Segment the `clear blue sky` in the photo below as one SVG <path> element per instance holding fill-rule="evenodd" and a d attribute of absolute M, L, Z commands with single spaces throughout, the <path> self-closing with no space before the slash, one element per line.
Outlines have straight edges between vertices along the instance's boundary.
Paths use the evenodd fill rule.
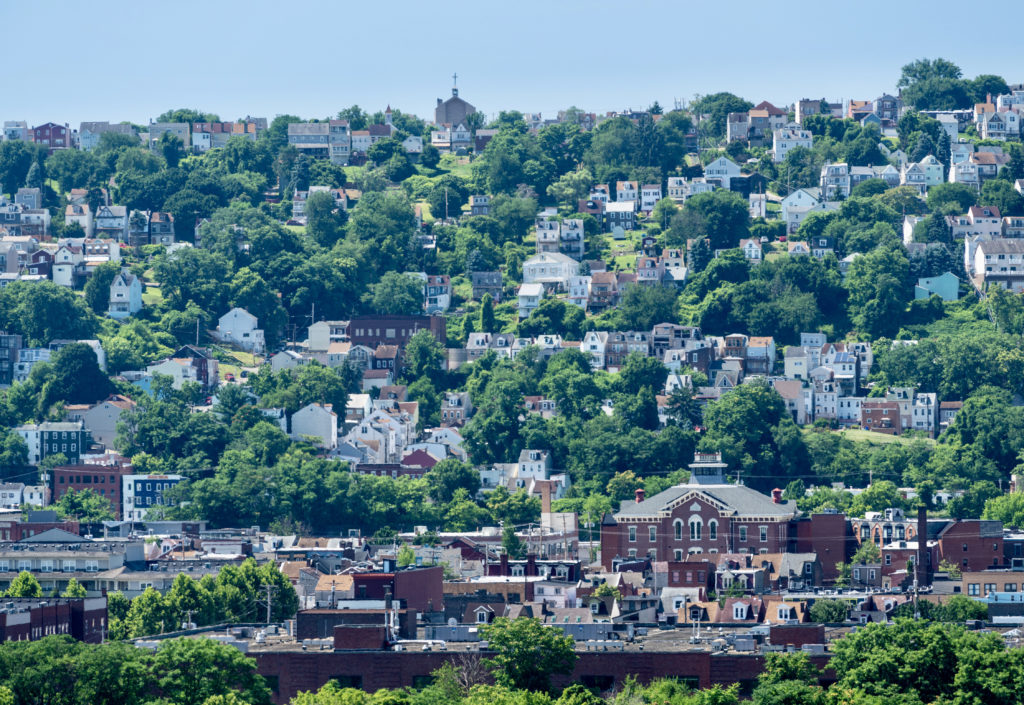
<path fill-rule="evenodd" d="M 655 99 L 666 107 L 697 94 L 729 90 L 755 102 L 766 99 L 781 105 L 800 98 L 869 99 L 894 88 L 901 66 L 914 58 L 943 56 L 960 64 L 966 77 L 995 72 L 1011 83 L 1024 81 L 1019 41 L 1012 41 L 1005 30 L 1021 31 L 1024 3 L 1007 2 L 998 9 L 999 20 L 969 21 L 972 5 L 896 0 L 853 3 L 775 4 L 756 2 L 558 0 L 505 2 L 352 2 L 327 0 L 222 2 L 110 0 L 89 5 L 2 1 L 0 7 L 8 83 L 0 108 L 0 120 L 26 119 L 30 124 L 100 120 L 146 122 L 168 108 L 192 107 L 219 114 L 224 119 L 292 113 L 306 118 L 326 116 L 356 102 L 370 112 L 390 105 L 429 118 L 437 97 L 447 97 L 455 70 L 462 96 L 490 116 L 506 108 L 550 114 L 573 104 L 592 112 L 646 107 Z M 959 29 L 987 28 L 958 40 Z"/>

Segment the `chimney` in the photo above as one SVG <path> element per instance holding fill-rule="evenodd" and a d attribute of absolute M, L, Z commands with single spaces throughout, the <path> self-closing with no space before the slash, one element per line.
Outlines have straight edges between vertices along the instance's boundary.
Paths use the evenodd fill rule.
<path fill-rule="evenodd" d="M 644 501 L 645 497 L 645 490 L 642 488 L 637 488 L 635 491 L 635 499 L 638 504 Z"/>
<path fill-rule="evenodd" d="M 927 510 L 924 506 L 918 508 L 917 531 L 918 546 L 917 565 L 915 569 L 919 587 L 922 587 L 931 584 L 931 568 L 928 564 L 927 559 L 928 554 L 927 541 Z"/>
<path fill-rule="evenodd" d="M 509 576 L 509 560 L 507 552 L 502 552 L 500 558 L 500 575 L 505 576 Z"/>
<path fill-rule="evenodd" d="M 779 488 L 774 488 L 771 493 L 773 503 L 778 504 L 782 504 L 783 502 L 782 495 L 783 497 L 783 490 Z"/>
<path fill-rule="evenodd" d="M 527 555 L 527 563 L 525 573 L 525 575 L 530 576 L 537 576 L 536 563 L 536 554 L 531 553 Z"/>
<path fill-rule="evenodd" d="M 551 489 L 549 481 L 543 481 L 541 485 L 542 514 L 551 514 Z"/>

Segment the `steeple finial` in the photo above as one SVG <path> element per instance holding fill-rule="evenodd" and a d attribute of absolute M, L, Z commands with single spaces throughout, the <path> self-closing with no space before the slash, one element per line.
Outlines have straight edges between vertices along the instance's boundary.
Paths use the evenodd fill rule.
<path fill-rule="evenodd" d="M 457 79 L 457 72 L 452 75 L 453 80 L 452 95 L 454 96 L 458 96 Z"/>

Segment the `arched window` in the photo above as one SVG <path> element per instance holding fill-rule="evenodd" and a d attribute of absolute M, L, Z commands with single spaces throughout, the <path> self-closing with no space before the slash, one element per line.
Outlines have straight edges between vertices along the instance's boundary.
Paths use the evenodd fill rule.
<path fill-rule="evenodd" d="M 690 536 L 690 540 L 701 540 L 703 523 L 699 517 L 692 517 L 689 522 Z"/>
<path fill-rule="evenodd" d="M 710 540 L 717 540 L 718 526 L 718 522 L 715 520 L 710 520 L 708 524 L 708 535 Z"/>
<path fill-rule="evenodd" d="M 683 522 L 679 519 L 674 520 L 674 537 L 677 541 L 683 539 Z"/>

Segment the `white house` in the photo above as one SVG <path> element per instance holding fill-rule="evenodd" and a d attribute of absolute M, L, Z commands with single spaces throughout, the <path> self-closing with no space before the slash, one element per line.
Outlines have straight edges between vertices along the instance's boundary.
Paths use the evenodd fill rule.
<path fill-rule="evenodd" d="M 787 196 L 781 203 L 781 216 L 786 225 L 787 233 L 791 234 L 796 232 L 808 213 L 814 210 L 821 210 L 821 201 L 817 193 L 817 189 L 798 189 Z"/>
<path fill-rule="evenodd" d="M 258 327 L 258 319 L 244 309 L 235 307 L 221 317 L 217 328 L 218 336 L 222 342 L 233 344 L 245 351 L 258 353 L 265 350 L 265 342 L 264 331 Z"/>
<path fill-rule="evenodd" d="M 270 357 L 270 361 L 271 369 L 275 374 L 284 370 L 293 369 L 301 365 L 308 364 L 311 359 L 306 357 L 295 351 L 289 350 L 285 350 L 275 354 Z"/>
<path fill-rule="evenodd" d="M 74 285 L 74 275 L 77 268 L 84 260 L 84 256 L 80 247 L 65 245 L 58 248 L 54 256 L 51 271 L 53 283 L 70 288 Z"/>
<path fill-rule="evenodd" d="M 532 256 L 523 263 L 523 284 L 532 284 L 537 283 L 547 286 L 560 289 L 566 289 L 570 278 L 579 274 L 579 263 L 571 257 L 557 252 L 544 252 Z"/>
<path fill-rule="evenodd" d="M 589 331 L 585 335 L 581 344 L 581 351 L 590 356 L 590 360 L 591 366 L 595 369 L 603 369 L 605 365 L 605 358 L 609 334 L 605 331 Z"/>
<path fill-rule="evenodd" d="M 774 162 L 777 163 L 783 162 L 789 151 L 797 147 L 803 147 L 807 149 L 811 149 L 813 145 L 813 137 L 810 131 L 794 127 L 786 127 L 773 131 L 773 148 Z"/>
<path fill-rule="evenodd" d="M 74 222 L 80 225 L 86 237 L 91 238 L 94 230 L 93 214 L 88 204 L 70 204 L 66 206 L 65 215 L 65 225 L 69 225 Z"/>
<path fill-rule="evenodd" d="M 291 422 L 291 438 L 298 441 L 306 437 L 315 438 L 317 443 L 320 447 L 331 449 L 337 446 L 338 438 L 338 419 L 330 404 L 323 404 L 311 403 L 294 413 Z"/>
<path fill-rule="evenodd" d="M 646 184 L 641 187 L 640 204 L 640 210 L 646 213 L 650 213 L 656 204 L 662 197 L 662 190 L 660 184 Z"/>
<path fill-rule="evenodd" d="M 578 275 L 569 278 L 569 287 L 568 298 L 571 303 L 585 310 L 589 299 L 590 292 L 591 276 Z"/>
<path fill-rule="evenodd" d="M 142 286 L 140 280 L 127 269 L 122 269 L 120 273 L 116 276 L 110 286 L 108 314 L 111 318 L 120 319 L 126 318 L 140 311 L 143 307 L 142 298 Z"/>
<path fill-rule="evenodd" d="M 520 286 L 518 293 L 518 314 L 520 318 L 527 318 L 533 310 L 539 306 L 540 302 L 544 295 L 544 286 L 540 283 L 525 283 Z"/>
<path fill-rule="evenodd" d="M 707 165 L 704 170 L 704 179 L 709 183 L 718 182 L 722 188 L 729 190 L 732 178 L 740 176 L 741 171 L 740 167 L 736 163 L 725 157 L 720 157 Z"/>
<path fill-rule="evenodd" d="M 739 245 L 740 248 L 743 253 L 745 258 L 753 264 L 759 264 L 763 258 L 763 252 L 760 242 L 754 239 L 741 239 Z"/>
<path fill-rule="evenodd" d="M 639 201 L 639 186 L 637 181 L 618 181 L 616 184 L 616 202 Z"/>

